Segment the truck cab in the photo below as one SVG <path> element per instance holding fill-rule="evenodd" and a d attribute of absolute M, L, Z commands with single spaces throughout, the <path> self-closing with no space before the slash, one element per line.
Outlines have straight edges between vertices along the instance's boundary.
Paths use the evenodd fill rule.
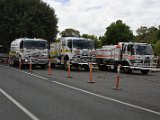
<path fill-rule="evenodd" d="M 20 38 L 18 39 L 14 39 L 16 40 L 12 41 L 10 51 L 10 64 L 13 65 L 17 66 L 19 63 L 20 61 L 22 65 L 29 64 L 30 64 L 31 61 L 33 65 L 39 65 L 43 68 L 45 67 L 48 62 L 48 43 L 47 41 L 43 39 L 27 38 Z"/>
<path fill-rule="evenodd" d="M 151 69 L 156 67 L 156 59 L 155 59 L 153 50 L 151 44 L 145 43 L 139 43 L 128 42 L 124 43 L 119 43 L 123 46 L 122 47 L 121 61 L 125 61 L 127 62 L 122 62 L 122 65 L 127 66 L 129 66 L 128 68 L 126 67 L 126 69 L 130 70 L 135 69 L 142 70 L 140 71 L 144 74 L 147 74 Z M 128 64 L 123 64 L 126 63 Z"/>
<path fill-rule="evenodd" d="M 69 62 L 71 66 L 71 67 L 75 67 L 77 68 L 82 67 L 86 69 L 84 70 L 89 70 L 89 62 L 95 63 L 95 54 L 94 41 L 89 39 L 73 37 L 62 37 L 60 40 L 59 44 L 57 43 L 52 43 L 51 46 L 51 50 L 53 46 L 54 49 L 55 47 L 54 51 L 51 51 L 51 53 L 55 53 L 58 49 L 58 52 L 60 47 L 60 52 L 57 53 L 60 53 L 56 55 L 53 60 L 52 64 L 58 64 L 58 63 L 65 67 L 66 69 L 67 65 L 65 65 Z"/>
<path fill-rule="evenodd" d="M 149 71 L 157 71 L 156 67 L 157 65 L 157 58 L 155 58 L 151 44 L 143 43 L 125 42 L 121 42 L 116 45 L 107 45 L 102 47 L 101 49 L 97 50 L 96 61 L 97 59 L 98 65 L 100 70 L 112 69 L 116 71 L 117 69 L 117 67 L 120 63 L 122 70 L 126 73 L 131 73 L 133 69 L 134 70 L 140 70 L 142 74 L 148 74 Z"/>

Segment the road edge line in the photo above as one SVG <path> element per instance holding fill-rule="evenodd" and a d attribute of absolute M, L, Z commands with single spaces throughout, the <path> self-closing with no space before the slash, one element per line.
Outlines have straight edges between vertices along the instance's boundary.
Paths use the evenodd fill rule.
<path fill-rule="evenodd" d="M 3 90 L 0 88 L 0 92 L 12 102 L 19 108 L 27 115 L 33 120 L 39 120 L 37 117 L 28 110 L 23 106 L 19 103 L 12 97 Z"/>
<path fill-rule="evenodd" d="M 160 112 L 159 112 L 152 110 L 142 107 L 141 107 L 137 105 L 132 104 L 125 102 L 112 98 L 98 94 L 84 90 L 73 86 L 69 85 L 59 82 L 51 80 L 48 79 L 48 78 L 40 76 L 35 74 L 31 74 L 31 73 L 20 70 L 15 69 L 11 68 L 14 70 L 25 73 L 26 74 L 36 77 L 43 80 L 48 80 L 59 85 L 72 89 L 86 93 L 91 95 L 94 96 L 104 99 L 116 102 L 130 107 L 145 111 L 155 114 L 160 116 Z"/>

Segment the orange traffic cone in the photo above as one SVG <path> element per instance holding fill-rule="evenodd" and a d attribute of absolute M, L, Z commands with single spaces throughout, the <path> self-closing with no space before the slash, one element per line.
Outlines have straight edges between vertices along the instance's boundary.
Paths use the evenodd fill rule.
<path fill-rule="evenodd" d="M 96 82 L 92 80 L 93 76 L 92 71 L 92 63 L 89 64 L 90 68 L 90 81 L 87 82 L 90 83 L 94 83 Z"/>

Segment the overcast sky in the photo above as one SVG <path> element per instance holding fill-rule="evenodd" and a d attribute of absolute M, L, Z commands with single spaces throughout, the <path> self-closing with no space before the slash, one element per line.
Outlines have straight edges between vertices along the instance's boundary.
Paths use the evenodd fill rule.
<path fill-rule="evenodd" d="M 42 0 L 54 8 L 56 14 L 59 20 L 58 22 L 59 30 L 60 31 L 62 31 L 67 28 L 72 28 L 79 31 L 80 31 L 81 36 L 83 34 L 93 34 L 97 36 L 103 36 L 105 32 L 107 27 L 112 23 L 118 21 L 116 20 L 121 20 L 129 26 L 130 26 L 131 30 L 135 33 L 136 29 L 140 27 L 141 26 L 151 27 L 152 26 L 158 27 L 160 24 L 160 0 Z"/>

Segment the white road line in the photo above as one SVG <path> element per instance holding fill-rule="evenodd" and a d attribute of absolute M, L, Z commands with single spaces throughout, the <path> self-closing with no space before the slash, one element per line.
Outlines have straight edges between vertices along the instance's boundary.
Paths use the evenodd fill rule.
<path fill-rule="evenodd" d="M 152 113 L 160 116 L 160 112 L 155 111 L 142 107 L 141 107 L 137 105 L 135 105 L 128 103 L 115 99 L 108 97 L 98 94 L 87 91 L 76 87 L 64 84 L 56 81 L 51 81 L 54 83 L 58 84 L 62 86 L 66 86 L 65 87 L 73 89 L 79 91 L 92 95 L 100 98 L 112 101 L 125 105 L 130 107 L 138 109 Z"/>
<path fill-rule="evenodd" d="M 128 103 L 115 99 L 108 97 L 98 94 L 87 91 L 76 87 L 61 83 L 61 82 L 54 81 L 52 80 L 51 82 L 55 83 L 62 86 L 72 89 L 86 93 L 91 95 L 94 96 L 104 99 L 119 103 L 130 107 L 145 111 L 155 114 L 160 116 L 160 112 L 159 112 L 152 110 L 142 107 L 140 107 L 140 106 Z M 35 77 L 45 80 L 50 80 L 47 78 L 43 77 L 33 74 L 19 70 L 15 69 L 14 70 L 20 71 Z"/>
<path fill-rule="evenodd" d="M 70 85 L 64 84 L 63 83 L 51 80 L 51 82 L 55 83 L 62 86 L 72 89 L 86 93 L 91 95 L 94 96 L 104 99 L 119 103 L 130 107 L 138 109 L 152 113 L 160 116 L 160 112 L 155 111 L 142 107 L 140 107 L 140 106 L 128 103 L 115 99 L 108 97 L 98 94 L 87 91 L 76 87 Z M 44 80 L 50 80 L 47 78 L 41 77 L 30 73 L 24 72 L 35 77 L 37 77 Z"/>
<path fill-rule="evenodd" d="M 12 70 L 25 73 L 26 74 L 39 78 L 44 80 L 48 80 L 48 78 L 47 78 L 33 74 L 25 71 L 14 68 L 8 66 L 2 65 L 0 63 L 0 65 L 4 67 L 9 68 Z"/>
<path fill-rule="evenodd" d="M 4 95 L 18 107 L 26 114 L 33 120 L 40 120 L 38 118 L 29 111 L 19 103 L 8 94 L 3 90 L 0 88 L 0 92 Z"/>

